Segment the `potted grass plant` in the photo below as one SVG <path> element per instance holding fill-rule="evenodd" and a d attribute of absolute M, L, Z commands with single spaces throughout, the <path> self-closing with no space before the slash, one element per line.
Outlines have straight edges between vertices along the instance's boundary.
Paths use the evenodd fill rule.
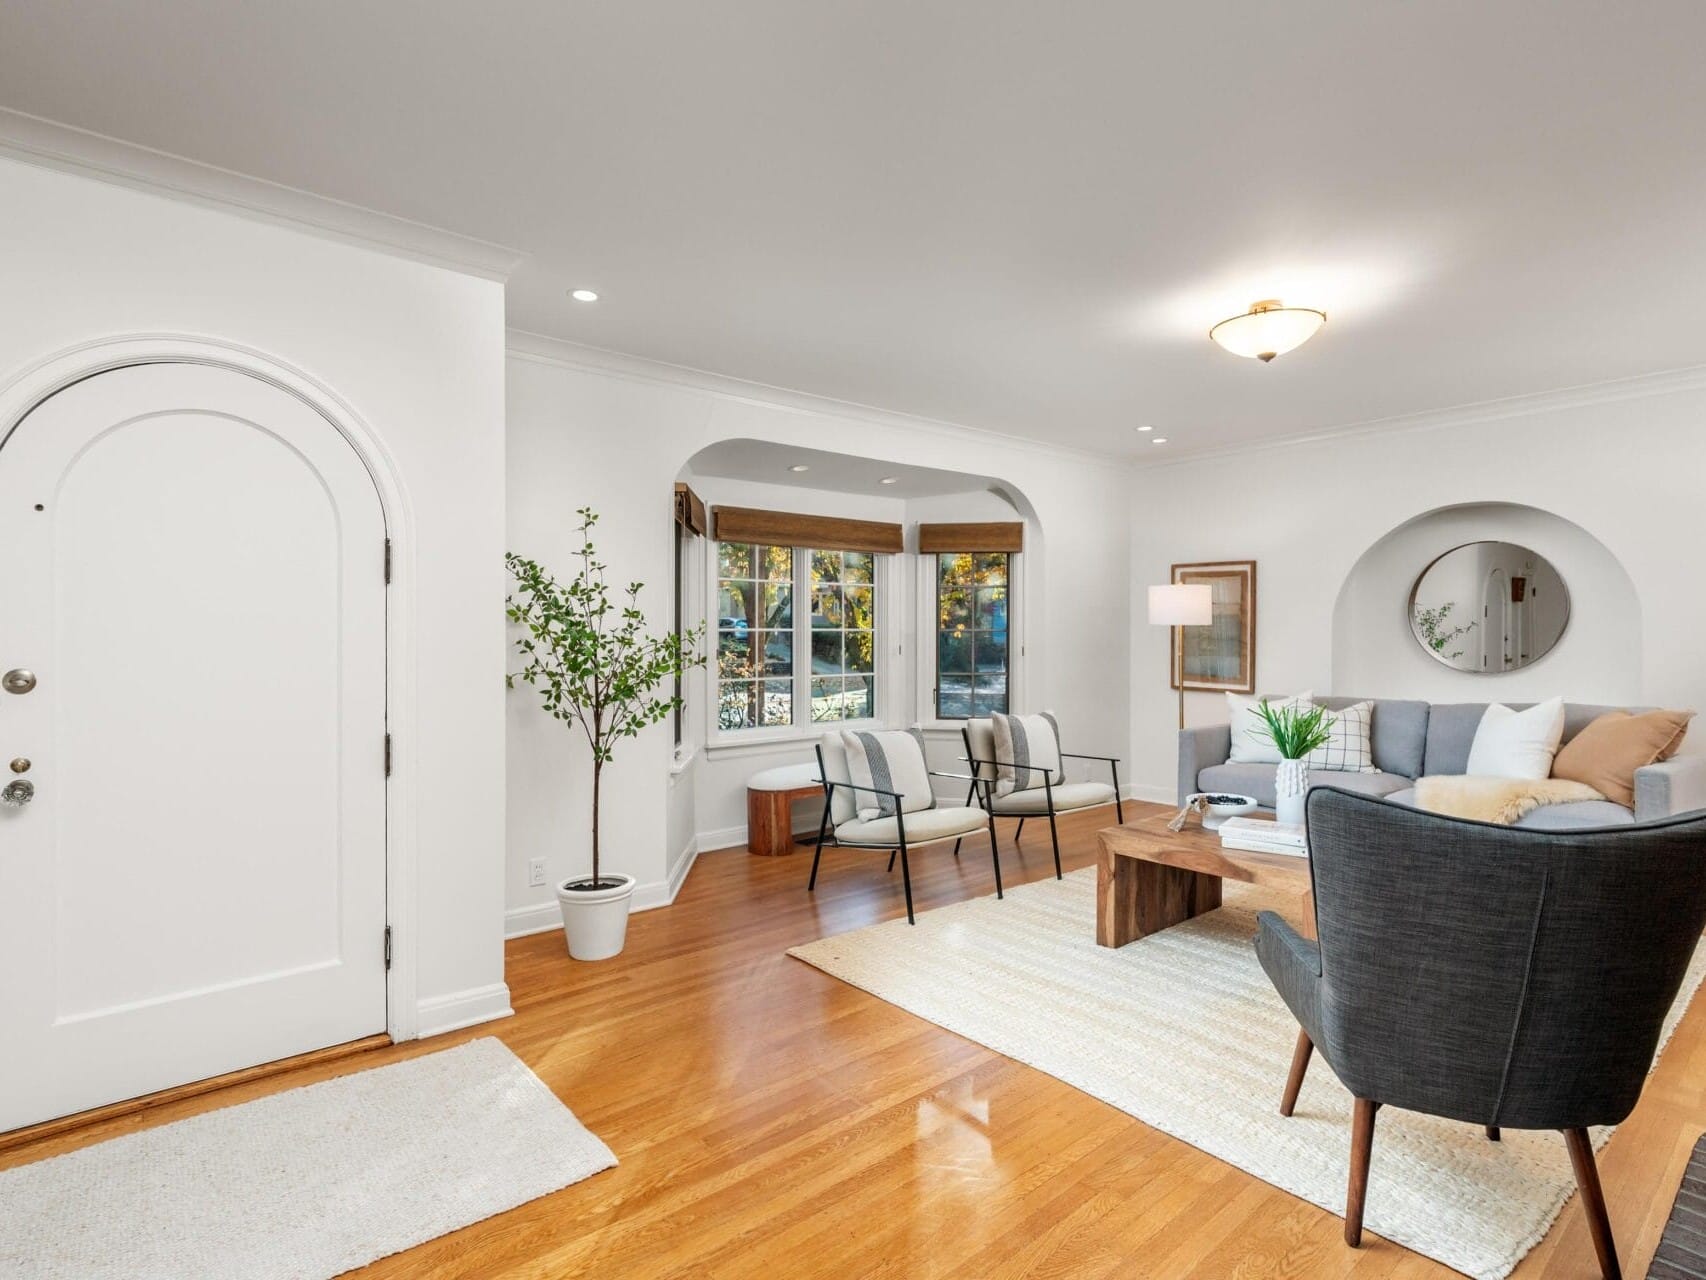
<path fill-rule="evenodd" d="M 1330 741 L 1335 715 L 1323 706 L 1275 705 L 1264 699 L 1255 707 L 1264 724 L 1249 731 L 1253 735 L 1270 740 L 1282 758 L 1276 770 L 1276 819 L 1281 823 L 1303 825 L 1305 818 L 1305 799 L 1310 785 L 1306 757 Z"/>
<path fill-rule="evenodd" d="M 603 768 L 612 760 L 617 743 L 664 719 L 683 704 L 678 694 L 659 692 L 686 670 L 705 663 L 698 649 L 701 627 L 682 634 L 649 635 L 637 601 L 644 584 L 631 582 L 618 598 L 606 584 L 606 565 L 597 558 L 591 534 L 598 517 L 591 508 L 580 508 L 578 573 L 562 584 L 537 562 L 509 552 L 504 559 L 514 585 L 506 600 L 506 617 L 520 628 L 514 642 L 523 662 L 520 670 L 506 675 L 512 689 L 518 680 L 535 688 L 546 713 L 583 734 L 591 752 L 591 874 L 562 881 L 555 887 L 569 952 L 574 959 L 595 960 L 613 957 L 622 951 L 635 880 L 631 875 L 605 873 L 601 863 L 601 788 Z"/>

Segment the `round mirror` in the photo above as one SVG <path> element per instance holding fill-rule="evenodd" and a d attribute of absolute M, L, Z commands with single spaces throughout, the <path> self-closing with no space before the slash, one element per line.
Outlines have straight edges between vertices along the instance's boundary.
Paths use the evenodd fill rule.
<path fill-rule="evenodd" d="M 1432 561 L 1417 578 L 1409 598 L 1410 627 L 1418 643 L 1436 660 L 1459 671 L 1491 674 L 1519 669 L 1533 664 L 1557 645 L 1568 623 L 1570 604 L 1564 580 L 1550 562 L 1529 548 L 1505 542 L 1478 541 L 1453 548 Z"/>

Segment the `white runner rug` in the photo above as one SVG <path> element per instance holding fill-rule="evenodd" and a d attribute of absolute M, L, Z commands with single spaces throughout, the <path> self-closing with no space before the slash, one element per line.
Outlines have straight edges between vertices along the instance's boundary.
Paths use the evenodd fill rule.
<path fill-rule="evenodd" d="M 1292 1119 L 1277 1110 L 1298 1028 L 1258 964 L 1252 945 L 1254 914 L 1235 904 L 1114 951 L 1094 944 L 1095 871 L 1082 869 L 1060 881 L 1048 880 L 920 914 L 915 928 L 899 919 L 796 947 L 789 954 L 960 1035 L 1049 1073 L 1154 1127 L 1336 1214 L 1342 1213 L 1347 1179 L 1351 1097 L 1317 1053 Z M 1564 1141 L 1555 1133 L 1506 1130 L 1500 1143 L 1487 1141 L 1480 1127 L 1383 1108 L 1376 1129 L 1365 1221 L 1367 1229 L 1474 1277 L 1502 1278 L 1540 1241 L 1575 1187 Z M 1696 955 L 1663 1034 L 1667 1040 L 1706 973 L 1706 948 Z"/>
<path fill-rule="evenodd" d="M 617 1164 L 614 1155 L 499 1040 L 484 1038 L 445 1051 L 315 1084 L 118 1138 L 0 1174 L 0 1276 L 47 1280 L 324 1280 L 527 1202 Z"/>

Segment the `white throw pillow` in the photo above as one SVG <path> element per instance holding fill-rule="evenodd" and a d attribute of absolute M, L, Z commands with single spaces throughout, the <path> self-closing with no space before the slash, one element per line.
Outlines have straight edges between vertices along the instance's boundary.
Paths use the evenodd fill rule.
<path fill-rule="evenodd" d="M 842 731 L 850 779 L 856 785 L 901 793 L 900 812 L 910 813 L 933 808 L 935 804 L 921 730 L 915 728 L 905 731 Z M 870 791 L 855 791 L 858 818 L 864 822 L 894 815 L 896 807 L 892 796 L 875 794 Z"/>
<path fill-rule="evenodd" d="M 1268 736 L 1265 722 L 1256 709 L 1262 699 L 1227 693 L 1226 697 L 1230 716 L 1231 734 L 1230 763 L 1257 763 L 1278 764 L 1281 759 L 1280 753 Z M 1265 699 L 1277 708 L 1287 706 L 1306 708 L 1312 705 L 1312 692 L 1306 691 L 1289 697 Z"/>
<path fill-rule="evenodd" d="M 997 794 L 1005 796 L 1016 791 L 1044 788 L 1045 780 L 1054 785 L 1061 785 L 1065 780 L 1060 750 L 1058 725 L 1052 713 L 1046 712 L 1039 715 L 1014 716 L 997 713 L 991 715 L 997 766 Z"/>
<path fill-rule="evenodd" d="M 1553 758 L 1559 749 L 1565 718 L 1563 700 L 1559 696 L 1520 712 L 1496 703 L 1488 706 L 1479 724 L 1469 753 L 1466 775 L 1542 781 L 1550 776 Z"/>
<path fill-rule="evenodd" d="M 1377 773 L 1372 757 L 1372 729 L 1373 701 L 1364 701 L 1328 714 L 1333 717 L 1329 726 L 1330 738 L 1324 745 L 1306 756 L 1306 766 L 1313 771 Z"/>

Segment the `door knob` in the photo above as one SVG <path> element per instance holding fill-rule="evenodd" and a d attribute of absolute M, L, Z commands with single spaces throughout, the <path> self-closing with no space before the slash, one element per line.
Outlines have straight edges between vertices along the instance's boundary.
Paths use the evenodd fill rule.
<path fill-rule="evenodd" d="M 0 686 L 10 693 L 20 695 L 29 693 L 37 684 L 36 676 L 29 670 L 20 668 L 7 671 L 0 679 Z"/>
<path fill-rule="evenodd" d="M 34 784 L 28 780 L 18 779 L 7 784 L 0 792 L 0 802 L 10 807 L 23 807 L 33 800 L 35 793 Z"/>

